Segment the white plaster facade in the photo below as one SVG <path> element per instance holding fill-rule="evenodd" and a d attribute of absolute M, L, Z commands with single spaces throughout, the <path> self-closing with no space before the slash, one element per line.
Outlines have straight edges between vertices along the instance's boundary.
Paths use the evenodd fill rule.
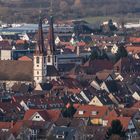
<path fill-rule="evenodd" d="M 34 80 L 36 84 L 45 82 L 46 77 L 47 73 L 47 68 L 46 57 L 42 55 L 34 55 L 33 64 L 33 74 Z"/>
<path fill-rule="evenodd" d="M 1 50 L 1 60 L 11 60 L 12 58 L 12 51 L 10 50 Z"/>

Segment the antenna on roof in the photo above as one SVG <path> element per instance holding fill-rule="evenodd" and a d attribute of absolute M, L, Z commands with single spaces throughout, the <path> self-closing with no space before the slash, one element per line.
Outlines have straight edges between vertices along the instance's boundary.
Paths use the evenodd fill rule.
<path fill-rule="evenodd" d="M 50 16 L 52 16 L 53 12 L 53 0 L 51 0 L 50 3 Z"/>
<path fill-rule="evenodd" d="M 40 4 L 39 11 L 39 21 L 42 17 L 42 6 Z"/>

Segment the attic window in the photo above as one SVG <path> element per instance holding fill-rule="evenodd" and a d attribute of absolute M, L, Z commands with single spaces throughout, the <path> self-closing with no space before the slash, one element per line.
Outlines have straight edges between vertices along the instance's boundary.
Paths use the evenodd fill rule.
<path fill-rule="evenodd" d="M 36 117 L 37 118 L 39 118 L 38 114 Z"/>
<path fill-rule="evenodd" d="M 92 115 L 97 115 L 99 113 L 96 111 L 92 111 Z"/>
<path fill-rule="evenodd" d="M 79 115 L 83 115 L 84 113 L 84 111 L 79 111 Z"/>
<path fill-rule="evenodd" d="M 63 135 L 56 135 L 56 138 L 59 139 L 64 139 L 66 137 Z"/>

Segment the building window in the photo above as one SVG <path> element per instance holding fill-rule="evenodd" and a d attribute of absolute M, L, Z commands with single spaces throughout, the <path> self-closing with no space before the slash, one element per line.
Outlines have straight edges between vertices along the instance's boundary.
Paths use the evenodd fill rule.
<path fill-rule="evenodd" d="M 46 57 L 44 57 L 44 64 L 46 64 Z"/>
<path fill-rule="evenodd" d="M 55 62 L 57 62 L 57 59 L 55 55 Z"/>
<path fill-rule="evenodd" d="M 37 71 L 37 75 L 39 75 L 39 71 Z"/>
<path fill-rule="evenodd" d="M 48 56 L 48 62 L 50 62 L 50 56 Z"/>
<path fill-rule="evenodd" d="M 39 63 L 39 57 L 36 57 L 36 63 Z"/>
<path fill-rule="evenodd" d="M 39 116 L 36 116 L 36 118 L 39 118 Z"/>

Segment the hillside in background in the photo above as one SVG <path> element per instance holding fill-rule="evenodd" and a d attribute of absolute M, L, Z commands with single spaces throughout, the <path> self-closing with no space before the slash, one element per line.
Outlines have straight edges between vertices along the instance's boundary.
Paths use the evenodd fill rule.
<path fill-rule="evenodd" d="M 140 0 L 53 0 L 53 12 L 57 19 L 73 19 L 77 18 L 98 17 L 104 17 L 108 16 L 112 17 L 116 16 L 117 17 L 138 17 L 140 14 Z M 0 20 L 10 22 L 37 22 L 39 14 L 39 11 L 42 10 L 43 16 L 48 16 L 50 13 L 50 0 L 0 0 Z"/>

